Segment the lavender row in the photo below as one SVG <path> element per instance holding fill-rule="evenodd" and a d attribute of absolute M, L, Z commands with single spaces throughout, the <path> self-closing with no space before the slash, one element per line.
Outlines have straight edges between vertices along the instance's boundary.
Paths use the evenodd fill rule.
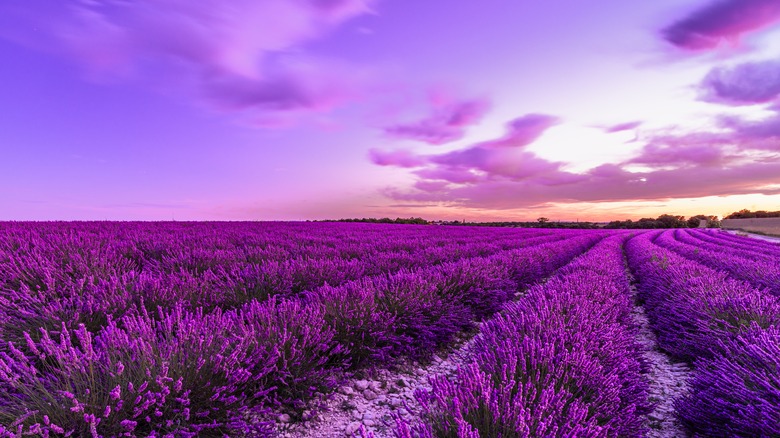
<path fill-rule="evenodd" d="M 270 260 L 281 261 L 293 258 L 364 258 L 382 252 L 405 252 L 454 244 L 466 244 L 488 238 L 500 242 L 519 237 L 550 233 L 537 230 L 502 230 L 490 233 L 485 229 L 475 229 L 443 227 L 432 227 L 349 224 L 245 223 L 55 223 L 0 223 L 0 240 L 6 248 L 17 253 L 28 250 L 32 245 L 38 250 L 47 248 L 55 250 L 85 246 L 112 250 L 136 263 L 139 269 L 155 265 L 168 270 L 176 270 L 182 266 L 193 269 L 202 269 L 225 262 L 224 255 L 228 253 L 227 261 L 237 258 L 256 263 Z"/>
<path fill-rule="evenodd" d="M 700 231 L 694 235 L 701 239 L 705 239 L 710 242 L 722 245 L 726 245 L 754 252 L 773 257 L 780 257 L 780 244 L 766 241 L 759 239 L 740 236 L 736 235 L 720 230 L 707 230 L 706 232 Z"/>
<path fill-rule="evenodd" d="M 772 294 L 780 296 L 780 264 L 779 260 L 752 259 L 732 254 L 733 250 L 729 248 L 711 249 L 705 248 L 701 245 L 693 245 L 676 240 L 674 232 L 670 230 L 662 233 L 656 238 L 655 243 L 684 257 L 715 269 L 725 271 L 735 278 L 747 281 L 757 287 L 767 288 Z"/>
<path fill-rule="evenodd" d="M 34 290 L 55 288 L 88 277 L 106 280 L 126 274 L 144 275 L 153 278 L 179 275 L 193 277 L 209 286 L 208 277 L 235 276 L 237 281 L 259 269 L 264 275 L 284 277 L 290 291 L 309 289 L 318 278 L 312 271 L 332 282 L 340 280 L 333 272 L 370 275 L 425 262 L 433 264 L 468 256 L 480 256 L 515 247 L 519 241 L 544 235 L 538 232 L 522 232 L 486 234 L 450 228 L 443 232 L 440 227 L 396 227 L 390 230 L 380 226 L 368 231 L 356 226 L 349 234 L 343 227 L 325 224 L 312 225 L 307 234 L 295 224 L 278 224 L 274 226 L 251 224 L 224 224 L 224 233 L 216 235 L 210 224 L 189 225 L 128 224 L 126 228 L 107 228 L 107 224 L 78 224 L 69 229 L 56 224 L 21 224 L 14 227 L 7 226 L 0 238 L 0 287 L 18 289 L 23 283 Z"/>
<path fill-rule="evenodd" d="M 539 280 L 595 244 L 605 234 L 584 232 L 571 239 L 422 269 L 348 283 L 338 287 L 326 286 L 291 300 L 250 301 L 235 309 L 187 309 L 183 304 L 151 314 L 141 305 L 119 318 L 109 317 L 97 331 L 80 324 L 74 331 L 62 326 L 23 334 L 20 342 L 9 342 L 5 351 L 0 351 L 0 435 L 27 434 L 45 436 L 199 436 L 270 435 L 272 430 L 268 417 L 281 409 L 296 412 L 316 393 L 332 391 L 344 370 L 392 361 L 403 356 L 424 358 L 455 335 L 496 310 L 520 288 Z"/>
<path fill-rule="evenodd" d="M 302 295 L 302 300 L 318 302 L 330 309 L 341 322 L 339 329 L 350 340 L 344 345 L 351 350 L 349 361 L 352 368 L 370 363 L 389 362 L 392 357 L 400 355 L 421 359 L 433 352 L 435 347 L 448 343 L 456 333 L 473 327 L 474 323 L 496 312 L 517 293 L 551 274 L 605 237 L 604 233 L 583 232 L 576 238 L 500 253 L 490 257 L 470 259 L 412 272 L 401 272 L 387 278 L 368 278 L 338 287 L 325 286 L 311 293 Z M 392 333 L 390 339 L 367 335 L 371 331 L 378 333 Z M 379 327 L 364 324 L 365 320 L 382 321 Z M 437 315 L 441 315 L 442 321 L 429 320 Z M 393 326 L 381 325 L 399 323 Z M 469 285 L 466 291 L 463 284 Z"/>
<path fill-rule="evenodd" d="M 627 242 L 626 250 L 630 266 L 639 281 L 639 296 L 644 302 L 650 322 L 657 334 L 659 345 L 675 358 L 696 364 L 689 394 L 676 402 L 676 410 L 681 421 L 695 437 L 735 437 L 778 436 L 780 432 L 780 343 L 780 299 L 746 282 L 729 277 L 726 273 L 682 257 L 672 251 L 653 244 L 650 235 L 640 235 Z"/>
<path fill-rule="evenodd" d="M 144 308 L 153 311 L 159 306 L 167 308 L 177 304 L 190 308 L 236 308 L 251 300 L 264 300 L 274 295 L 291 296 L 307 289 L 312 290 L 324 284 L 338 285 L 361 278 L 368 274 L 385 275 L 405 269 L 418 269 L 459 259 L 493 254 L 503 247 L 484 237 L 482 242 L 437 247 L 435 251 L 422 252 L 378 254 L 370 259 L 312 259 L 246 264 L 238 254 L 232 259 L 225 257 L 225 265 L 199 272 L 184 270 L 169 272 L 141 269 L 137 271 L 111 247 L 110 239 L 92 237 L 74 232 L 72 238 L 63 240 L 62 234 L 36 234 L 27 244 L 33 248 L 32 253 L 0 253 L 0 278 L 7 279 L 0 288 L 0 339 L 18 341 L 23 331 L 32 332 L 35 338 L 39 327 L 57 331 L 63 321 L 71 331 L 83 323 L 91 331 L 97 331 L 106 324 L 108 314 L 118 318 L 133 308 Z M 577 236 L 578 232 L 542 235 L 530 234 L 528 239 L 520 239 L 525 233 L 515 234 L 511 247 L 520 248 Z M 417 228 L 418 238 L 435 227 Z M 422 248 L 422 243 L 406 242 L 410 248 Z M 46 247 L 45 251 L 36 251 L 40 247 Z M 356 227 L 354 235 L 362 230 Z M 373 244 L 369 237 L 367 245 Z"/>
<path fill-rule="evenodd" d="M 419 391 L 416 395 L 423 408 L 423 422 L 410 424 L 398 417 L 398 434 L 402 437 L 537 437 L 639 437 L 643 435 L 643 416 L 649 412 L 648 385 L 642 374 L 641 346 L 636 342 L 636 329 L 630 318 L 632 305 L 621 245 L 626 237 L 618 235 L 606 239 L 562 269 L 546 283 L 532 287 L 520 300 L 507 306 L 498 316 L 484 324 L 475 344 L 470 363 L 459 371 L 454 381 L 434 376 L 431 391 Z"/>
<path fill-rule="evenodd" d="M 774 261 L 776 257 L 747 249 L 742 247 L 738 244 L 731 242 L 711 242 L 707 240 L 708 236 L 706 233 L 696 230 L 675 230 L 674 236 L 676 240 L 682 243 L 692 245 L 709 251 L 720 252 L 727 250 L 730 255 L 752 260 L 766 262 Z"/>

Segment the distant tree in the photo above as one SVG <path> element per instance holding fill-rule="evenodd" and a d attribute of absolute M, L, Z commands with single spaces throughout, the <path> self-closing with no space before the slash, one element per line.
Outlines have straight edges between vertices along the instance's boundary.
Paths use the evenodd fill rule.
<path fill-rule="evenodd" d="M 755 218 L 759 218 L 780 217 L 780 211 L 768 211 L 760 210 L 755 212 L 745 209 L 743 209 L 737 212 L 734 212 L 724 217 L 724 219 L 738 219 Z"/>
<path fill-rule="evenodd" d="M 684 216 L 677 216 L 673 215 L 663 214 L 656 219 L 660 224 L 659 228 L 684 228 L 688 225 L 686 221 Z"/>
<path fill-rule="evenodd" d="M 604 228 L 636 229 L 672 228 L 683 228 L 688 227 L 690 223 L 682 216 L 666 214 L 663 214 L 656 218 L 642 218 L 635 222 L 631 220 L 619 221 L 610 221 Z M 695 222 L 698 227 L 698 218 Z"/>
<path fill-rule="evenodd" d="M 537 220 L 537 222 L 541 224 L 545 224 L 545 223 L 549 222 L 549 218 L 545 217 L 539 217 Z"/>
<path fill-rule="evenodd" d="M 386 217 L 384 218 L 344 218 L 336 220 L 324 220 L 321 222 L 355 222 L 372 223 L 395 224 L 419 224 L 426 225 L 430 222 L 422 218 L 417 217 L 405 218 L 401 218 L 391 219 Z"/>
<path fill-rule="evenodd" d="M 698 228 L 701 220 L 707 221 L 707 227 L 713 228 L 714 227 L 719 227 L 719 222 L 717 216 L 711 215 L 706 215 L 700 214 L 691 217 L 687 220 L 687 224 L 689 228 Z"/>

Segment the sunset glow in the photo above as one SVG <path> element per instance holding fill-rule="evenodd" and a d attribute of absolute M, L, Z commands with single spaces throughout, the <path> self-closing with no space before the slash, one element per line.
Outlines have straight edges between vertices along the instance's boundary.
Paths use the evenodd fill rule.
<path fill-rule="evenodd" d="M 0 91 L 0 149 L 4 166 L 0 176 L 0 220 L 297 220 L 354 217 L 419 217 L 450 220 L 533 220 L 541 215 L 556 220 L 600 221 L 655 216 L 665 213 L 723 215 L 741 209 L 780 211 L 780 4 L 775 0 L 661 0 L 649 2 L 555 0 L 547 2 L 485 1 L 480 2 L 369 0 L 231 0 L 175 1 L 9 0 L 0 4 Z"/>

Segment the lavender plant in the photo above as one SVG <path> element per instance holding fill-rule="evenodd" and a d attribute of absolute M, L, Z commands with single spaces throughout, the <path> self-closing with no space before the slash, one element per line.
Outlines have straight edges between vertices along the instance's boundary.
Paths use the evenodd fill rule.
<path fill-rule="evenodd" d="M 397 432 L 398 436 L 457 437 L 607 436 L 642 436 L 642 415 L 648 413 L 647 384 L 642 375 L 641 349 L 635 340 L 636 332 L 629 318 L 631 305 L 628 293 L 628 284 L 620 246 L 623 237 L 618 236 L 600 243 L 590 251 L 565 267 L 545 284 L 532 287 L 526 296 L 504 309 L 501 314 L 484 325 L 477 339 L 469 365 L 460 370 L 454 382 L 442 377 L 433 378 L 431 392 L 419 391 L 416 395 L 422 406 L 424 422 L 410 425 L 398 417 Z"/>

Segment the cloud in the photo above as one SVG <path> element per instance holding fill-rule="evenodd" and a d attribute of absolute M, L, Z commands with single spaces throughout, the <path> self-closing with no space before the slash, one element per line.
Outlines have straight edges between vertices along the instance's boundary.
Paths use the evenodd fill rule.
<path fill-rule="evenodd" d="M 741 118 L 730 116 L 724 116 L 719 119 L 719 123 L 721 127 L 730 129 L 732 131 L 726 136 L 729 142 L 741 145 L 744 148 L 771 150 L 780 152 L 780 110 L 769 117 L 759 120 L 746 120 Z"/>
<path fill-rule="evenodd" d="M 686 168 L 702 166 L 720 166 L 725 164 L 728 160 L 721 145 L 726 142 L 721 136 L 706 134 L 691 134 L 677 137 L 668 136 L 654 138 L 642 148 L 639 155 L 627 161 L 626 164 L 640 164 L 650 167 L 666 167 L 673 166 L 677 168 Z"/>
<path fill-rule="evenodd" d="M 543 114 L 531 113 L 512 120 L 507 125 L 507 134 L 503 137 L 499 139 L 483 143 L 482 147 L 522 147 L 531 144 L 543 134 L 548 129 L 560 123 L 561 119 L 559 117 Z"/>
<path fill-rule="evenodd" d="M 613 133 L 631 130 L 635 129 L 642 125 L 643 121 L 629 121 L 631 122 L 626 122 L 614 125 L 608 126 L 603 128 L 605 133 Z"/>
<path fill-rule="evenodd" d="M 350 81 L 356 79 L 356 75 L 343 66 L 337 64 L 313 60 L 303 60 L 299 58 L 293 61 L 278 61 L 276 66 L 267 66 L 264 78 L 258 79 L 235 75 L 209 75 L 203 76 L 200 83 L 202 96 L 215 108 L 227 111 L 237 111 L 284 112 L 308 110 L 315 111 L 324 111 L 332 109 L 358 93 Z"/>
<path fill-rule="evenodd" d="M 714 0 L 708 4 L 662 30 L 662 35 L 665 40 L 679 48 L 695 51 L 713 50 L 725 42 L 736 44 L 742 35 L 765 28 L 780 21 L 780 3 L 776 0 Z"/>
<path fill-rule="evenodd" d="M 383 129 L 389 137 L 414 140 L 434 145 L 439 145 L 459 140 L 464 136 L 467 128 L 479 122 L 490 108 L 490 103 L 486 98 L 464 99 L 458 99 L 448 93 L 437 91 L 430 94 L 430 102 L 432 109 L 432 114 L 425 118 L 416 122 L 393 125 Z"/>
<path fill-rule="evenodd" d="M 437 191 L 388 189 L 385 194 L 398 201 L 434 202 L 454 206 L 490 209 L 509 209 L 533 207 L 552 202 L 589 202 L 640 201 L 756 193 L 771 194 L 780 193 L 780 189 L 766 187 L 776 183 L 780 168 L 780 161 L 765 163 L 752 163 L 731 167 L 708 167 L 694 170 L 688 169 L 661 170 L 649 172 L 629 172 L 614 164 L 603 165 L 581 175 L 568 184 L 547 184 L 544 179 L 535 178 L 519 181 L 512 181 L 503 179 L 485 180 L 475 184 L 465 184 L 445 187 Z"/>
<path fill-rule="evenodd" d="M 480 175 L 493 178 L 498 177 L 519 180 L 541 174 L 558 170 L 562 163 L 554 163 L 540 158 L 533 153 L 526 151 L 525 147 L 541 136 L 545 131 L 559 122 L 557 117 L 541 114 L 529 114 L 507 122 L 507 133 L 498 139 L 482 142 L 463 149 L 443 154 L 428 156 L 428 162 L 436 168 L 426 170 L 422 175 L 430 179 L 439 179 L 456 182 L 479 179 Z"/>
<path fill-rule="evenodd" d="M 557 170 L 562 165 L 544 160 L 523 148 L 542 135 L 545 130 L 559 122 L 557 117 L 540 114 L 529 114 L 507 122 L 507 133 L 499 138 L 475 144 L 465 148 L 447 153 L 426 155 L 416 155 L 408 151 L 400 150 L 388 152 L 374 150 L 370 151 L 370 158 L 376 164 L 387 166 L 408 167 L 426 167 L 416 172 L 421 178 L 428 180 L 440 180 L 456 183 L 475 182 L 487 176 L 507 178 L 517 180 L 543 173 Z"/>
<path fill-rule="evenodd" d="M 767 135 L 780 132 L 780 116 L 758 123 L 737 119 L 732 130 L 709 133 L 697 133 L 675 136 L 668 135 L 651 137 L 646 145 L 635 156 L 620 163 L 607 163 L 581 173 L 567 171 L 564 164 L 543 159 L 524 147 L 544 132 L 541 126 L 549 126 L 558 119 L 548 116 L 531 115 L 519 118 L 507 125 L 507 134 L 497 139 L 474 144 L 456 151 L 438 154 L 416 156 L 414 174 L 418 180 L 410 188 L 387 188 L 384 195 L 400 202 L 438 203 L 445 206 L 485 209 L 505 209 L 530 208 L 551 203 L 623 201 L 641 201 L 757 193 L 770 194 L 780 193 L 776 183 L 780 170 L 780 156 L 761 152 L 762 145 L 747 140 L 749 135 Z"/>
<path fill-rule="evenodd" d="M 430 157 L 429 162 L 438 166 L 440 170 L 451 171 L 472 172 L 483 173 L 494 177 L 498 176 L 516 180 L 527 178 L 538 174 L 557 170 L 562 165 L 558 163 L 553 163 L 540 158 L 533 153 L 522 150 L 510 148 L 491 148 L 484 145 L 478 145 L 473 147 L 445 154 Z M 447 179 L 443 175 L 441 179 Z"/>
<path fill-rule="evenodd" d="M 425 158 L 407 150 L 384 151 L 376 149 L 371 149 L 369 152 L 369 159 L 375 164 L 382 166 L 391 166 L 407 168 L 419 167 L 425 164 L 426 162 Z"/>
<path fill-rule="evenodd" d="M 7 1 L 0 5 L 0 35 L 42 50 L 62 54 L 78 61 L 94 75 L 149 80 L 162 77 L 170 78 L 168 84 L 187 82 L 191 93 L 222 109 L 272 111 L 321 110 L 329 108 L 349 95 L 347 87 L 355 78 L 348 68 L 336 68 L 331 64 L 293 53 L 308 41 L 318 38 L 347 20 L 370 12 L 371 0 L 207 0 L 192 2 L 169 0 L 123 1 L 119 0 L 50 2 L 43 0 L 26 0 L 23 7 Z"/>
<path fill-rule="evenodd" d="M 780 96 L 780 61 L 769 61 L 744 63 L 731 67 L 718 67 L 711 70 L 704 79 L 701 84 L 705 100 L 734 104 L 753 104 L 770 102 Z"/>

